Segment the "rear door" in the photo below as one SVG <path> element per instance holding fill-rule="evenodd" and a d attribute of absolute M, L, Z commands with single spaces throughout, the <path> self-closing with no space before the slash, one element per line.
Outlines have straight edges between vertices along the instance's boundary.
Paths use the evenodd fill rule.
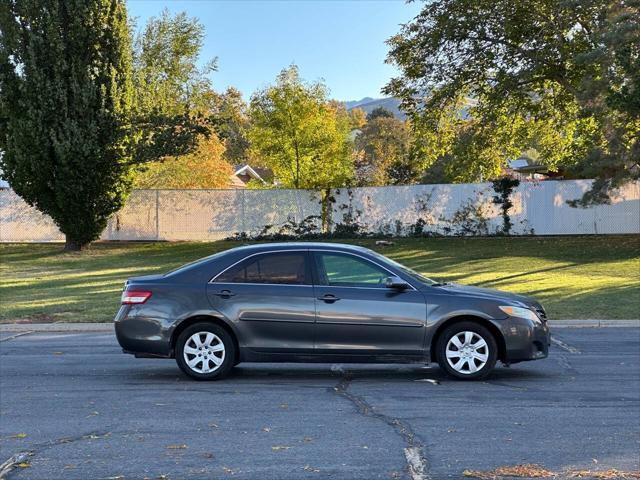
<path fill-rule="evenodd" d="M 375 262 L 354 254 L 331 251 L 313 251 L 312 255 L 315 272 L 316 322 L 316 353 L 326 353 L 422 355 L 426 321 L 426 303 L 422 293 L 410 287 L 403 291 L 387 288 L 385 282 L 387 277 L 395 274 Z"/>
<path fill-rule="evenodd" d="M 257 253 L 222 272 L 208 284 L 207 292 L 211 305 L 236 325 L 242 345 L 258 352 L 283 353 L 309 353 L 313 351 L 313 327 L 315 320 L 315 309 L 308 250 L 303 250 Z"/>

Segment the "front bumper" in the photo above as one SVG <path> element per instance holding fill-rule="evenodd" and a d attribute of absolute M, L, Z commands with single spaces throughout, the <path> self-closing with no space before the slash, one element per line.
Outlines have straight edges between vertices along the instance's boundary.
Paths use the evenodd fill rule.
<path fill-rule="evenodd" d="M 539 322 L 515 317 L 511 317 L 506 320 L 502 321 L 500 326 L 505 340 L 505 363 L 515 363 L 526 361 L 541 359 L 548 357 L 550 342 L 550 332 L 546 321 Z"/>

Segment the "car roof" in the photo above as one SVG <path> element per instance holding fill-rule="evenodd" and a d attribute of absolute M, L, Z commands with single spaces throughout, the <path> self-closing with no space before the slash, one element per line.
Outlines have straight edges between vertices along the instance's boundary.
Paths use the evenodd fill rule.
<path fill-rule="evenodd" d="M 277 250 L 288 250 L 311 249 L 322 249 L 340 251 L 367 252 L 369 250 L 365 247 L 341 243 L 325 242 L 270 242 L 268 243 L 263 243 L 240 246 L 233 249 L 233 251 L 256 252 L 265 252 Z"/>

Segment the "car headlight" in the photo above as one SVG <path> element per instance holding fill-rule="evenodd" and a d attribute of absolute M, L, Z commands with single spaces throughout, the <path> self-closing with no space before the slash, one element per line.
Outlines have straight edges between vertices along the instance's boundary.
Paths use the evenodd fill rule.
<path fill-rule="evenodd" d="M 527 319 L 534 321 L 540 322 L 539 318 L 534 311 L 527 308 L 518 307 L 512 306 L 500 306 L 499 309 L 505 313 L 510 316 L 522 318 Z"/>

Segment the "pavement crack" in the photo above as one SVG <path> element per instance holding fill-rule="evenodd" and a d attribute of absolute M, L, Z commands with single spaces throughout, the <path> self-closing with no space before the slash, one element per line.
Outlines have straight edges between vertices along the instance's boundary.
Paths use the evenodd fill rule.
<path fill-rule="evenodd" d="M 21 463 L 25 462 L 29 457 L 33 455 L 33 451 L 26 451 L 22 452 L 19 452 L 13 455 L 8 459 L 0 465 L 0 480 L 4 480 L 8 475 L 15 467 Z"/>
<path fill-rule="evenodd" d="M 35 331 L 26 331 L 28 332 L 23 332 L 17 333 L 8 337 L 2 338 L 1 337 L 0 342 L 5 342 L 19 337 L 22 336 L 30 334 L 35 333 Z"/>
<path fill-rule="evenodd" d="M 409 475 L 412 480 L 428 480 L 430 478 L 424 445 L 407 422 L 401 419 L 389 416 L 376 411 L 364 398 L 349 391 L 352 379 L 351 373 L 345 372 L 339 382 L 333 389 L 335 393 L 351 402 L 356 408 L 358 412 L 364 416 L 374 418 L 383 422 L 394 429 L 395 432 L 402 438 L 406 445 L 403 451 Z"/>
<path fill-rule="evenodd" d="M 91 440 L 107 438 L 111 435 L 111 432 L 92 432 L 80 435 L 73 437 L 62 437 L 45 442 L 33 445 L 32 449 L 28 451 L 19 452 L 13 455 L 0 465 L 0 480 L 5 480 L 10 473 L 14 470 L 16 466 L 23 462 L 30 457 L 34 456 L 49 448 L 56 446 L 87 440 Z"/>
<path fill-rule="evenodd" d="M 572 346 L 559 339 L 555 336 L 551 336 L 551 342 L 555 345 L 566 351 L 567 351 L 573 354 L 579 354 L 582 352 L 577 348 Z"/>
<path fill-rule="evenodd" d="M 39 445 L 40 449 L 48 448 L 53 446 L 72 443 L 85 440 L 91 440 L 107 438 L 111 435 L 111 432 L 90 432 L 90 433 L 77 436 L 73 437 L 62 437 Z"/>

